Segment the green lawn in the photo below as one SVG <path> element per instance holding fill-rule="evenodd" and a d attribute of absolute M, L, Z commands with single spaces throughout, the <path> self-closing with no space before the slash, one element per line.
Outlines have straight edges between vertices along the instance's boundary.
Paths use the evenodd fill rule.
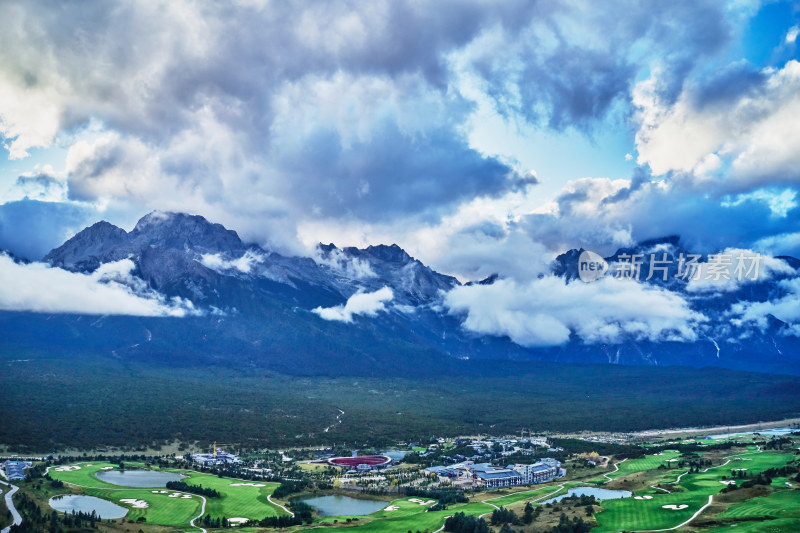
<path fill-rule="evenodd" d="M 777 519 L 760 522 L 746 522 L 738 523 L 713 529 L 710 533 L 791 533 L 800 531 L 800 519 Z"/>
<path fill-rule="evenodd" d="M 228 518 L 239 517 L 254 519 L 262 519 L 266 517 L 287 514 L 282 510 L 268 502 L 267 496 L 272 494 L 279 484 L 259 481 L 250 481 L 227 478 L 220 478 L 214 475 L 205 474 L 189 471 L 177 470 L 174 471 L 189 476 L 182 481 L 192 485 L 197 485 L 216 490 L 222 494 L 221 498 L 207 498 L 206 513 L 215 518 L 224 516 Z M 247 485 L 238 485 L 242 483 L 251 483 L 264 486 L 259 487 Z"/>
<path fill-rule="evenodd" d="M 555 497 L 562 493 L 566 492 L 566 488 L 559 488 L 558 486 L 550 485 L 549 486 L 541 487 L 534 489 L 522 491 L 500 497 L 483 500 L 500 507 L 505 507 L 518 502 L 525 501 L 530 501 L 542 498 L 548 495 Z M 575 482 L 571 485 L 579 486 Z"/>
<path fill-rule="evenodd" d="M 201 499 L 195 495 L 190 498 L 176 497 L 168 497 L 175 491 L 171 491 L 167 494 L 153 493 L 151 489 L 120 489 L 116 490 L 98 489 L 87 489 L 83 492 L 89 495 L 105 499 L 129 509 L 125 519 L 136 520 L 143 515 L 148 523 L 180 527 L 189 527 L 189 523 L 192 518 L 198 515 L 201 505 Z M 147 501 L 149 508 L 134 508 L 131 504 L 120 501 L 123 499 L 135 499 Z"/>
<path fill-rule="evenodd" d="M 602 505 L 606 509 L 595 516 L 600 526 L 595 531 L 601 533 L 628 530 L 662 529 L 674 527 L 686 521 L 708 502 L 709 496 L 717 494 L 726 486 L 721 483 L 723 477 L 730 478 L 731 468 L 747 468 L 750 473 L 756 474 L 768 468 L 781 466 L 795 458 L 794 454 L 765 452 L 758 453 L 746 452 L 730 458 L 731 462 L 722 466 L 713 467 L 704 472 L 683 475 L 678 485 L 685 491 L 668 494 L 661 492 L 641 492 L 636 495 L 648 493 L 654 498 L 647 500 L 638 500 L 631 498 L 604 501 Z M 795 493 L 799 496 L 782 496 L 772 495 L 776 500 L 765 503 L 757 503 L 759 499 L 735 506 L 727 512 L 741 512 L 745 516 L 776 516 L 782 518 L 800 518 L 800 512 L 778 515 L 761 513 L 768 507 L 774 510 L 780 509 L 784 505 L 800 509 L 800 494 L 795 491 L 786 491 L 778 494 L 788 494 Z M 637 472 L 642 470 L 646 460 L 651 459 L 651 466 L 657 468 L 659 461 L 652 461 L 651 455 L 626 467 L 627 473 Z M 662 506 L 671 504 L 688 506 L 680 510 L 666 509 Z M 753 531 L 773 531 L 768 528 Z M 746 515 L 750 511 L 756 515 Z M 664 456 L 655 456 L 662 460 Z M 667 472 L 664 477 L 670 477 Z"/>
<path fill-rule="evenodd" d="M 677 461 L 669 463 L 668 460 L 680 458 L 681 453 L 671 450 L 667 450 L 659 454 L 647 455 L 643 458 L 631 459 L 617 463 L 619 467 L 618 471 L 614 471 L 607 473 L 608 477 L 613 479 L 634 473 L 657 469 L 661 465 L 673 465 L 673 471 Z M 601 480 L 607 480 L 604 476 Z M 613 465 L 609 468 L 613 470 Z"/>
<path fill-rule="evenodd" d="M 393 500 L 390 504 L 401 508 L 396 511 L 379 511 L 369 516 L 370 522 L 347 528 L 348 532 L 353 531 L 369 533 L 407 533 L 407 531 L 433 531 L 440 528 L 444 524 L 445 518 L 459 512 L 469 515 L 480 515 L 495 510 L 490 506 L 479 502 L 453 505 L 446 510 L 430 512 L 425 512 L 426 507 L 407 501 L 408 498 Z M 327 517 L 322 523 L 332 523 L 332 517 Z M 347 517 L 337 517 L 340 522 Z M 364 516 L 359 518 L 364 521 Z"/>
<path fill-rule="evenodd" d="M 104 482 L 97 478 L 95 474 L 104 468 L 108 469 L 112 468 L 115 469 L 119 466 L 111 463 L 87 461 L 83 462 L 73 463 L 69 465 L 62 465 L 50 467 L 49 474 L 52 478 L 68 483 L 85 487 L 95 487 L 118 488 L 118 486 Z M 64 471 L 59 468 L 78 467 L 78 470 L 74 470 Z"/>
<path fill-rule="evenodd" d="M 721 518 L 741 518 L 764 517 L 789 518 L 800 518 L 800 491 L 794 490 L 785 490 L 767 496 L 756 498 L 734 505 L 726 511 L 718 516 Z"/>

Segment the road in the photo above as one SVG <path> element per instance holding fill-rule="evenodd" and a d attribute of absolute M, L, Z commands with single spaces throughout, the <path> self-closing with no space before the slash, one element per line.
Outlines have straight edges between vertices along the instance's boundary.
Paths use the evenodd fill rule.
<path fill-rule="evenodd" d="M 0 484 L 11 487 L 11 490 L 5 494 L 5 502 L 7 507 L 11 512 L 13 520 L 12 525 L 19 525 L 22 521 L 22 517 L 14 506 L 12 496 L 18 491 L 18 487 L 5 482 L 0 481 Z M 9 533 L 11 525 L 1 530 L 0 533 Z"/>

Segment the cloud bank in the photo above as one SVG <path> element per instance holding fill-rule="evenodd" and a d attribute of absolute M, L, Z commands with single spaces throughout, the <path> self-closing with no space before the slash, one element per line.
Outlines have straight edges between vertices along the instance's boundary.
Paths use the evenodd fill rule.
<path fill-rule="evenodd" d="M 132 261 L 126 260 L 104 264 L 91 274 L 74 273 L 41 263 L 19 264 L 6 255 L 0 253 L 0 310 L 27 311 L 46 313 L 66 313 L 96 315 L 121 315 L 167 317 L 181 317 L 198 313 L 190 301 L 177 298 L 169 299 L 149 289 L 144 281 L 131 275 L 134 265 Z"/>
<path fill-rule="evenodd" d="M 326 320 L 353 323 L 353 317 L 357 315 L 374 316 L 379 312 L 386 310 L 385 303 L 390 301 L 394 298 L 393 291 L 388 287 L 384 287 L 372 293 L 359 292 L 350 297 L 345 304 L 328 308 L 317 307 L 311 311 Z"/>
<path fill-rule="evenodd" d="M 659 288 L 637 283 L 604 278 L 594 283 L 565 283 L 563 279 L 551 275 L 521 284 L 513 280 L 501 280 L 486 286 L 477 285 L 457 287 L 445 295 L 445 305 L 451 314 L 465 317 L 462 327 L 475 333 L 509 337 L 512 341 L 526 347 L 562 345 L 574 337 L 585 343 L 617 343 L 627 338 L 656 341 L 692 341 L 697 339 L 696 327 L 707 319 L 703 315 L 690 309 L 689 305 L 680 295 Z"/>

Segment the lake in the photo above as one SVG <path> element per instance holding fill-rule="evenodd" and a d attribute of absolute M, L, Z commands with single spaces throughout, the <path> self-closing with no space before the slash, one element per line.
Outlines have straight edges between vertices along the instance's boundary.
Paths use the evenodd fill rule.
<path fill-rule="evenodd" d="M 593 487 L 576 487 L 568 490 L 568 493 L 539 503 L 542 504 L 558 502 L 565 498 L 572 496 L 579 496 L 584 495 L 589 496 L 593 496 L 598 500 L 618 499 L 632 496 L 631 491 L 605 489 Z"/>
<path fill-rule="evenodd" d="M 370 514 L 385 508 L 390 502 L 374 500 L 359 499 L 341 495 L 331 495 L 327 496 L 308 498 L 300 500 L 317 510 L 320 516 L 348 516 L 352 515 L 361 516 Z"/>
<path fill-rule="evenodd" d="M 81 495 L 61 495 L 53 497 L 49 500 L 49 505 L 54 509 L 60 512 L 66 512 L 70 513 L 73 511 L 77 512 L 92 513 L 93 510 L 99 517 L 105 519 L 114 519 L 123 517 L 127 514 L 128 509 L 97 497 Z"/>
<path fill-rule="evenodd" d="M 114 485 L 139 488 L 165 487 L 167 482 L 180 480 L 186 477 L 179 474 L 148 470 L 129 470 L 123 471 L 111 470 L 98 472 L 96 475 L 100 480 Z"/>

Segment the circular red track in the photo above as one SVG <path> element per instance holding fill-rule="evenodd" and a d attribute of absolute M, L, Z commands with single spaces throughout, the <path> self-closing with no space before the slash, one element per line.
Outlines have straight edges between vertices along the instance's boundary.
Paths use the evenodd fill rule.
<path fill-rule="evenodd" d="M 361 464 L 366 464 L 370 466 L 380 466 L 387 465 L 392 461 L 390 457 L 379 455 L 371 455 L 367 456 L 347 457 L 336 457 L 328 460 L 329 463 L 336 466 L 347 467 L 355 467 Z"/>

